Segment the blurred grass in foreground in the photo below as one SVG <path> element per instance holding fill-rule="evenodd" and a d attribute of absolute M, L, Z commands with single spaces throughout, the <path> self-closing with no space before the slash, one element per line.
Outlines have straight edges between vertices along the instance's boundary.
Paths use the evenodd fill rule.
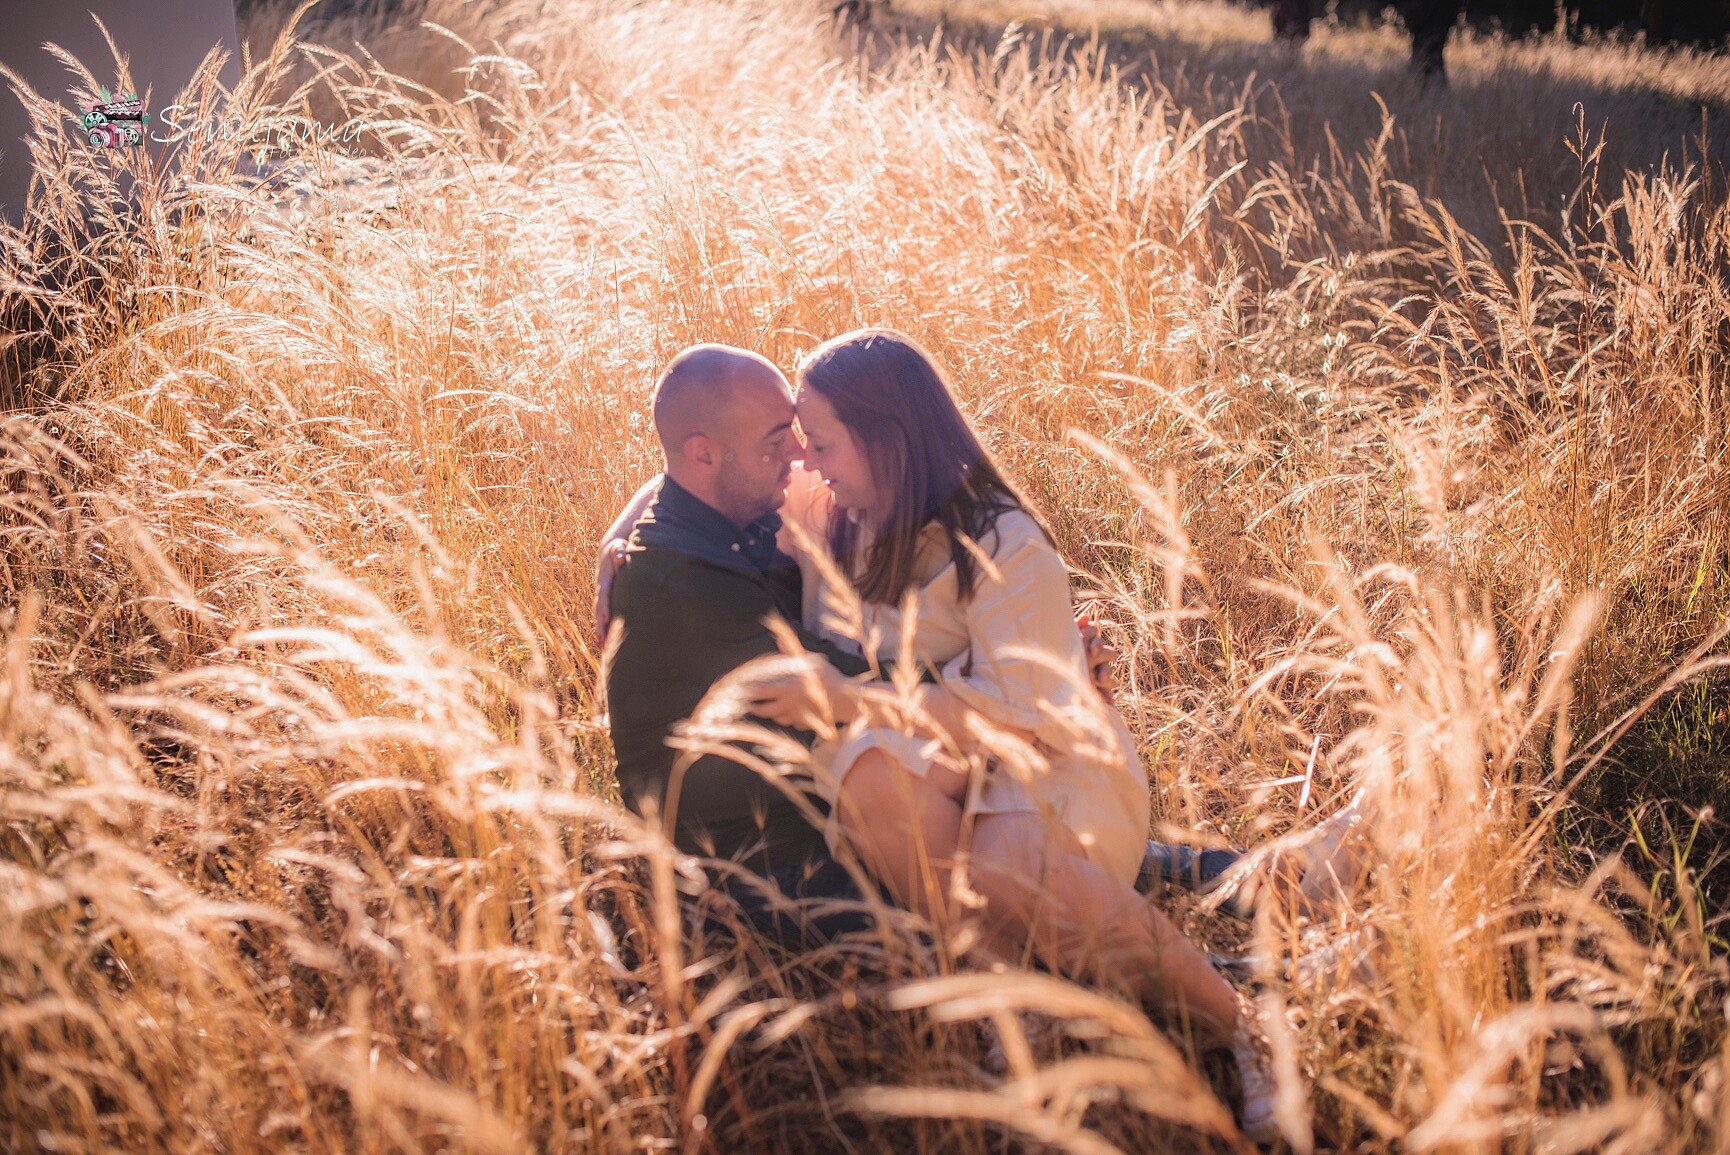
<path fill-rule="evenodd" d="M 1375 929 L 1371 969 L 1267 991 L 1285 1061 L 1315 1092 L 1293 1100 L 1292 1131 L 1330 1149 L 1724 1151 L 1730 1138 L 1722 831 L 1730 548 L 1725 260 L 1730 225 L 1713 125 L 1689 154 L 1674 104 L 1643 93 L 1644 49 L 1467 43 L 1451 94 L 1417 93 L 1322 37 L 1303 59 L 1262 44 L 1240 9 L 1164 4 L 1099 44 L 989 27 L 994 9 L 950 10 L 940 38 L 918 12 L 865 38 L 792 1 L 632 6 L 428 3 L 422 27 L 351 14 L 268 48 L 287 11 L 253 12 L 254 67 L 232 103 L 248 127 L 362 121 L 364 140 L 299 149 L 260 186 L 231 142 L 205 140 L 171 176 L 51 123 L 41 200 L 4 247 L 4 674 L 0 693 L 0 1136 L 16 1150 L 806 1150 L 1227 1149 L 1170 1121 L 1193 1116 L 1145 1019 L 1119 1001 L 1038 975 L 958 973 L 948 944 L 891 926 L 879 942 L 807 956 L 681 924 L 673 896 L 695 870 L 613 806 L 587 618 L 594 535 L 658 460 L 644 406 L 657 367 L 688 342 L 729 340 L 778 359 L 865 322 L 905 328 L 950 366 L 974 418 L 1045 509 L 1125 648 L 1126 698 L 1163 824 L 1260 845 L 1365 787 L 1378 815 L 1369 883 L 1326 933 Z M 1284 958 L 1307 942 L 1289 915 L 1257 927 L 1253 944 Z M 1723 62 L 1674 53 L 1702 94 L 1723 91 Z M 1569 111 L 1569 85 L 1586 75 L 1609 126 Z M 1231 949 L 1243 935 L 1194 910 L 1194 932 Z M 1010 1071 L 984 1064 L 1003 1037 Z"/>

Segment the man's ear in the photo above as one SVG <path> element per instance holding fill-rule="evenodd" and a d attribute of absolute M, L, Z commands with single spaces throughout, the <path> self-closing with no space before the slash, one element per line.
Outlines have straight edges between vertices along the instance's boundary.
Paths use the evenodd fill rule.
<path fill-rule="evenodd" d="M 702 433 L 693 433 L 686 438 L 681 446 L 681 453 L 688 463 L 704 469 L 712 469 L 720 462 L 722 454 L 720 445 L 711 437 Z"/>

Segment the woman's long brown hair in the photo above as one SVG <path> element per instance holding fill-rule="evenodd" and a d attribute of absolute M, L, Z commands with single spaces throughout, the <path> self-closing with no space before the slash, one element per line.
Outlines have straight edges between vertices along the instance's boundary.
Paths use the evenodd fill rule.
<path fill-rule="evenodd" d="M 943 371 L 913 339 L 892 329 L 862 329 L 829 340 L 802 361 L 796 374 L 798 385 L 822 396 L 861 445 L 877 488 L 891 492 L 890 514 L 862 560 L 860 527 L 837 508 L 830 518 L 829 547 L 846 572 L 855 576 L 862 597 L 873 602 L 896 602 L 913 581 L 920 534 L 934 520 L 946 533 L 962 600 L 972 597 L 980 565 L 968 542 L 990 551 L 981 540 L 1003 512 L 1018 508 L 1032 515 L 1050 540 L 1042 518 L 1003 474 L 962 416 Z"/>

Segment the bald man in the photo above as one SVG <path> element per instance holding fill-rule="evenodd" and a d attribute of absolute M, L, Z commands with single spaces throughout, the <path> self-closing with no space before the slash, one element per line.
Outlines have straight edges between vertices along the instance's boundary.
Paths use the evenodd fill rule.
<path fill-rule="evenodd" d="M 844 674 L 864 673 L 865 660 L 801 630 L 801 582 L 798 564 L 776 546 L 792 464 L 802 452 L 793 429 L 794 409 L 788 382 L 775 366 L 755 353 L 719 345 L 700 345 L 682 352 L 668 365 L 656 387 L 653 414 L 667 463 L 645 511 L 634 501 L 607 537 L 626 537 L 626 551 L 610 587 L 610 612 L 623 629 L 606 675 L 619 785 L 626 804 L 636 811 L 674 812 L 673 841 L 687 853 L 735 860 L 794 895 L 858 899 L 859 893 L 831 858 L 820 833 L 776 785 L 736 762 L 713 754 L 697 759 L 674 781 L 675 752 L 666 741 L 676 723 L 690 716 L 713 682 L 754 657 L 778 651 L 765 619 L 777 615 L 796 629 L 808 650 L 826 655 Z"/>

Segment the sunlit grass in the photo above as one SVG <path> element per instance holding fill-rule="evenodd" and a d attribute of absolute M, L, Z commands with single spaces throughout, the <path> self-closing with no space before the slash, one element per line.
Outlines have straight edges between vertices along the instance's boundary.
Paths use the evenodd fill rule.
<path fill-rule="evenodd" d="M 659 460 L 644 405 L 657 369 L 686 343 L 728 340 L 787 363 L 823 338 L 866 323 L 903 328 L 942 358 L 989 441 L 1039 502 L 1125 653 L 1123 708 L 1142 744 L 1161 825 L 1262 846 L 1365 789 L 1375 814 L 1371 872 L 1347 912 L 1317 928 L 1285 911 L 1249 932 L 1187 912 L 1212 945 L 1289 957 L 1323 935 L 1372 929 L 1370 968 L 1302 984 L 1271 976 L 1266 1001 L 1307 1087 L 1293 1132 L 1326 1149 L 1720 1151 L 1730 1134 L 1723 873 L 1725 623 L 1730 612 L 1730 397 L 1724 361 L 1729 207 L 1673 101 L 1723 92 L 1723 62 L 1617 45 L 1463 43 L 1450 94 L 1405 87 L 1390 33 L 1325 29 L 1302 58 L 1266 44 L 1265 17 L 1215 5 L 1102 5 L 1105 42 L 1062 41 L 1067 8 L 1004 38 L 1005 7 L 951 8 L 937 43 L 920 8 L 864 37 L 791 0 L 681 5 L 433 4 L 422 29 L 353 16 L 314 28 L 317 51 L 267 40 L 287 12 L 253 14 L 254 71 L 233 102 L 248 125 L 355 118 L 372 132 L 274 159 L 265 184 L 220 140 L 164 173 L 51 127 L 33 218 L 7 236 L 0 582 L 7 656 L 0 703 L 0 1125 L 8 1150 L 452 1150 L 827 1149 L 985 1151 L 1037 1141 L 1076 1151 L 1222 1145 L 1171 1120 L 1209 1118 L 1138 1011 L 1046 976 L 957 974 L 949 944 L 899 929 L 863 946 L 803 957 L 678 920 L 695 868 L 614 807 L 588 620 L 594 537 Z M 1581 77 L 1609 127 L 1571 111 Z M 985 1058 L 999 1037 L 1018 1062 L 1000 1073 Z"/>

